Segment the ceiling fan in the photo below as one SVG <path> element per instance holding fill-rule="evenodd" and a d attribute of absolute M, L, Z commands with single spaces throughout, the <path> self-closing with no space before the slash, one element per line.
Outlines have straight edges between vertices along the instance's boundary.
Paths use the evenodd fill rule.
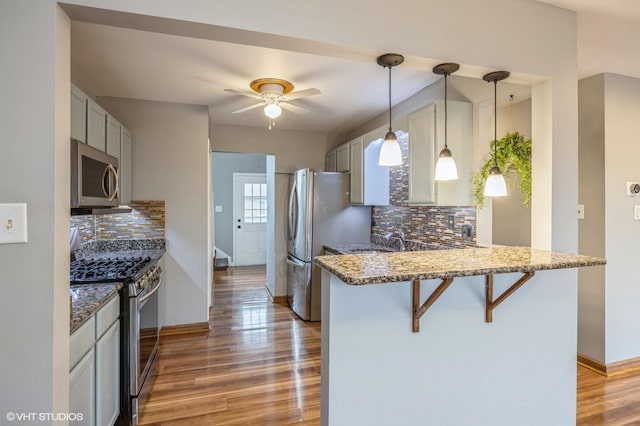
<path fill-rule="evenodd" d="M 269 119 L 269 129 L 275 125 L 275 119 L 281 115 L 283 109 L 298 114 L 305 114 L 308 110 L 288 102 L 295 99 L 321 94 L 318 89 L 313 88 L 292 92 L 294 87 L 292 83 L 283 79 L 273 78 L 262 78 L 253 81 L 248 85 L 255 93 L 236 90 L 234 89 L 224 89 L 225 91 L 260 100 L 260 102 L 231 112 L 234 113 L 242 113 L 246 111 L 260 107 L 264 107 L 264 113 Z"/>

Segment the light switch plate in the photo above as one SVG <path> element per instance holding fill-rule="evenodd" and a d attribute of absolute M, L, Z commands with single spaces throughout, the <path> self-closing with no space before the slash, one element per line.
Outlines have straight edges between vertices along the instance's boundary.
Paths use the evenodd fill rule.
<path fill-rule="evenodd" d="M 640 221 L 640 205 L 635 205 L 634 208 L 634 220 L 638 221 L 639 219 Z"/>
<path fill-rule="evenodd" d="M 14 204 L 0 204 L 0 244 L 25 243 L 27 242 L 27 207 L 26 203 L 16 203 Z"/>
<path fill-rule="evenodd" d="M 215 212 L 217 213 L 222 212 L 222 206 L 220 205 L 216 205 L 215 208 Z"/>
<path fill-rule="evenodd" d="M 578 206 L 578 219 L 585 219 L 585 212 L 584 205 L 580 204 Z"/>

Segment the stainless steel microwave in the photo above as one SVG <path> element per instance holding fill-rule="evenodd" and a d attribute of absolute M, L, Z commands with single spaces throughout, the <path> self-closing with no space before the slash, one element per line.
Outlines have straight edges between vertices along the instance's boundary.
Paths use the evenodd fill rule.
<path fill-rule="evenodd" d="M 71 139 L 71 208 L 115 207 L 119 205 L 118 159 L 106 153 L 81 142 Z"/>

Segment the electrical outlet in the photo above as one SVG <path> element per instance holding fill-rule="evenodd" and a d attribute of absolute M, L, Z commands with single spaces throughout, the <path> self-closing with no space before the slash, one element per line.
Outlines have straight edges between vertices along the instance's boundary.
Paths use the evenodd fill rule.
<path fill-rule="evenodd" d="M 215 212 L 218 213 L 222 212 L 222 206 L 220 205 L 216 205 L 215 208 Z"/>
<path fill-rule="evenodd" d="M 455 220 L 455 216 L 453 215 L 448 215 L 447 220 L 447 225 L 448 229 L 453 230 L 454 228 Z"/>
<path fill-rule="evenodd" d="M 578 219 L 585 219 L 585 210 L 584 205 L 579 204 L 578 207 Z"/>
<path fill-rule="evenodd" d="M 640 205 L 635 205 L 634 208 L 634 220 L 638 221 L 639 219 L 640 221 Z"/>
<path fill-rule="evenodd" d="M 26 203 L 19 203 L 17 204 L 0 204 L 0 244 L 25 243 L 27 242 L 27 207 Z"/>

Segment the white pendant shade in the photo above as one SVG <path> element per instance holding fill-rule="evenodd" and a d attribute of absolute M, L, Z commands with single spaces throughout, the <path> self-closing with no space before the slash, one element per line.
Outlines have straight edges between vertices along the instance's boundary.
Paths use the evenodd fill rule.
<path fill-rule="evenodd" d="M 451 155 L 443 155 L 441 151 L 441 153 L 436 164 L 435 173 L 435 181 L 445 181 L 454 180 L 458 179 L 457 168 L 454 160 Z"/>
<path fill-rule="evenodd" d="M 275 103 L 270 103 L 265 106 L 264 111 L 265 115 L 270 118 L 274 119 L 280 116 L 282 111 L 280 106 Z"/>
<path fill-rule="evenodd" d="M 380 151 L 379 161 L 378 164 L 382 166 L 397 166 L 402 164 L 402 159 L 401 150 L 398 141 L 393 132 L 389 132 L 385 138 Z M 391 133 L 392 137 L 388 134 Z"/>
<path fill-rule="evenodd" d="M 489 197 L 498 197 L 507 196 L 507 189 L 506 182 L 503 176 L 498 168 L 494 167 L 491 171 L 485 183 L 484 196 Z"/>

